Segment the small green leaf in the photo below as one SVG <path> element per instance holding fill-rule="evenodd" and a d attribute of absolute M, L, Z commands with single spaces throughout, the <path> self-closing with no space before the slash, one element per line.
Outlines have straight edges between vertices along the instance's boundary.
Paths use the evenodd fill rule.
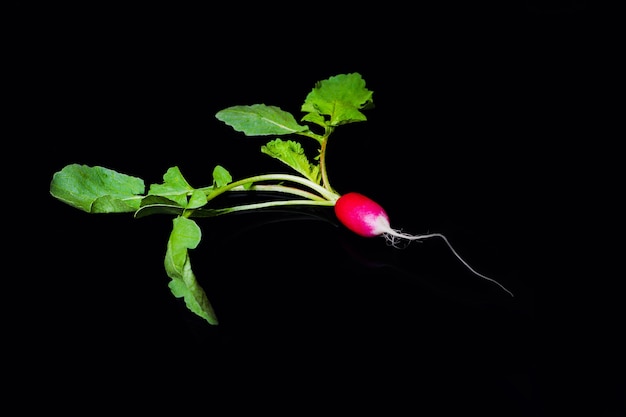
<path fill-rule="evenodd" d="M 292 140 L 288 140 L 284 141 L 278 138 L 269 142 L 261 148 L 262 152 L 279 160 L 291 167 L 304 176 L 316 183 L 319 184 L 321 180 L 319 165 L 310 163 L 305 155 L 304 150 L 300 143 Z"/>
<path fill-rule="evenodd" d="M 373 92 L 365 88 L 365 82 L 359 73 L 355 73 L 337 75 L 317 83 L 313 89 L 307 96 L 301 110 L 308 113 L 302 120 L 311 122 L 321 125 L 336 126 L 349 123 L 368 120 L 359 110 L 373 107 Z M 328 116 L 328 120 L 322 124 L 319 115 Z"/>
<path fill-rule="evenodd" d="M 213 186 L 219 188 L 225 186 L 232 182 L 232 177 L 228 171 L 224 167 L 217 165 L 213 171 Z"/>
<path fill-rule="evenodd" d="M 148 194 L 153 195 L 162 196 L 177 202 L 181 207 L 187 207 L 188 195 L 192 193 L 194 189 L 185 179 L 177 166 L 169 168 L 163 177 L 164 182 L 161 184 L 153 184 L 150 186 Z"/>
<path fill-rule="evenodd" d="M 189 256 L 188 249 L 195 249 L 198 245 L 201 239 L 201 231 L 198 225 L 194 221 L 184 217 L 178 217 L 173 220 L 173 228 L 168 241 L 166 254 L 164 263 L 167 274 L 173 280 L 169 282 L 169 287 L 173 295 L 178 298 L 183 298 L 188 309 L 192 312 L 208 321 L 210 324 L 217 325 L 218 321 L 214 311 L 203 289 L 198 283 L 192 270 Z"/>
<path fill-rule="evenodd" d="M 262 104 L 256 104 L 247 106 L 242 105 L 234 106 L 224 109 L 216 113 L 216 118 L 230 126 L 234 129 L 250 136 L 285 135 L 308 131 L 310 127 L 300 125 L 291 113 L 286 112 L 275 106 L 270 106 Z"/>
<path fill-rule="evenodd" d="M 186 207 L 188 209 L 196 209 L 203 206 L 208 203 L 207 202 L 207 197 L 202 190 L 194 190 L 190 196 Z"/>
<path fill-rule="evenodd" d="M 90 167 L 86 165 L 70 164 L 54 174 L 50 186 L 50 192 L 52 196 L 69 205 L 89 213 L 114 213 L 133 212 L 138 209 L 145 189 L 144 183 L 142 179 L 119 173 L 113 170 L 99 166 Z"/>
<path fill-rule="evenodd" d="M 177 166 L 175 166 L 168 169 L 166 173 L 163 176 L 163 184 L 152 184 L 150 187 L 149 194 L 153 195 L 168 196 L 185 195 L 193 190 L 193 189 L 185 179 Z"/>
<path fill-rule="evenodd" d="M 201 241 L 201 229 L 194 221 L 180 216 L 173 219 L 173 228 L 168 243 L 168 249 L 166 261 L 166 270 L 177 278 L 183 277 L 183 266 L 186 261 L 188 249 L 195 249 Z"/>

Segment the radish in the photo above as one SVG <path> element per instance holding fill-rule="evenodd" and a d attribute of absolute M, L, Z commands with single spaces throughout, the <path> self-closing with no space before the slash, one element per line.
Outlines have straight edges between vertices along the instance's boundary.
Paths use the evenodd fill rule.
<path fill-rule="evenodd" d="M 300 119 L 276 106 L 261 104 L 231 106 L 216 113 L 216 118 L 247 136 L 275 137 L 260 148 L 263 153 L 282 162 L 299 174 L 273 173 L 253 175 L 234 180 L 228 170 L 219 164 L 213 168 L 211 185 L 193 188 L 177 166 L 171 166 L 163 176 L 163 182 L 151 184 L 147 189 L 143 179 L 120 173 L 105 167 L 70 164 L 54 174 L 50 187 L 51 195 L 72 206 L 90 213 L 134 213 L 135 219 L 154 214 L 175 215 L 165 257 L 166 274 L 171 278 L 170 289 L 177 298 L 183 298 L 189 310 L 213 324 L 218 322 L 210 302 L 191 269 L 188 251 L 197 247 L 202 234 L 194 218 L 216 217 L 230 213 L 290 206 L 315 206 L 334 207 L 337 218 L 350 230 L 363 237 L 383 236 L 389 245 L 396 247 L 405 246 L 412 241 L 438 237 L 444 241 L 455 256 L 474 274 L 498 285 L 513 297 L 513 294 L 496 281 L 475 271 L 462 259 L 443 235 L 438 233 L 411 235 L 392 228 L 387 214 L 381 206 L 364 195 L 354 192 L 341 195 L 330 185 L 326 161 L 328 140 L 337 127 L 350 123 L 363 122 L 368 119 L 361 111 L 373 107 L 372 91 L 367 88 L 359 72 L 337 75 L 316 83 L 307 96 L 301 108 L 306 114 Z M 221 195 L 248 192 L 283 196 L 275 199 L 227 204 L 214 206 L 213 201 Z M 306 137 L 317 142 L 318 150 L 314 160 L 307 155 L 303 146 L 296 140 L 280 138 L 289 135 Z M 318 125 L 312 130 L 310 124 Z"/>
<path fill-rule="evenodd" d="M 385 238 L 390 245 L 397 246 L 399 241 L 406 241 L 421 240 L 436 237 L 442 238 L 451 251 L 458 259 L 462 263 L 474 274 L 499 286 L 513 297 L 513 293 L 496 281 L 474 270 L 456 251 L 445 236 L 439 233 L 433 233 L 418 235 L 414 235 L 403 233 L 391 227 L 388 214 L 379 204 L 366 196 L 357 192 L 349 192 L 339 197 L 335 203 L 334 208 L 335 213 L 340 222 L 350 230 L 359 235 L 365 237 L 374 237 L 381 236 Z"/>

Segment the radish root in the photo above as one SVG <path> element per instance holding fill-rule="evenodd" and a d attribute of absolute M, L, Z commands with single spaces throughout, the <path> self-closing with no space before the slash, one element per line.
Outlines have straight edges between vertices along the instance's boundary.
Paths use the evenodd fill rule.
<path fill-rule="evenodd" d="M 395 229 L 390 228 L 381 234 L 386 240 L 388 244 L 394 247 L 399 248 L 406 246 L 407 245 L 399 245 L 402 243 L 408 243 L 411 241 L 417 241 L 437 237 L 442 239 L 456 258 L 467 268 L 473 273 L 478 276 L 497 285 L 514 298 L 513 293 L 497 281 L 478 272 L 471 267 L 458 253 L 444 235 L 439 233 L 433 233 L 418 235 L 407 234 Z"/>

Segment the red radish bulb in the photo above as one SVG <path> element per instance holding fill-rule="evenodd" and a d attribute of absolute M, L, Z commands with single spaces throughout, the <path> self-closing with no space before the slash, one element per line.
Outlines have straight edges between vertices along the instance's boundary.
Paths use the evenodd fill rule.
<path fill-rule="evenodd" d="M 391 246 L 397 246 L 399 241 L 408 241 L 425 239 L 435 237 L 443 239 L 446 244 L 459 261 L 465 265 L 471 272 L 480 277 L 496 284 L 513 297 L 513 293 L 493 279 L 479 273 L 472 268 L 456 251 L 445 236 L 439 233 L 434 233 L 419 235 L 412 235 L 404 233 L 392 228 L 390 225 L 389 217 L 384 209 L 376 202 L 360 193 L 354 192 L 350 192 L 341 196 L 335 203 L 334 210 L 336 215 L 340 222 L 350 230 L 359 235 L 365 237 L 383 236 Z"/>
<path fill-rule="evenodd" d="M 335 213 L 339 220 L 343 224 L 350 230 L 364 237 L 370 237 L 379 236 L 391 229 L 388 215 L 385 211 L 379 204 L 367 197 L 357 192 L 351 192 L 341 196 L 336 202 L 334 207 Z"/>

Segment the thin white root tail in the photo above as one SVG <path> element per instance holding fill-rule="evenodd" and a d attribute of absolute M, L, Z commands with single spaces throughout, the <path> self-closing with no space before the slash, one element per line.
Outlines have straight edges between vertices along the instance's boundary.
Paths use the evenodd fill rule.
<path fill-rule="evenodd" d="M 471 267 L 457 252 L 445 236 L 439 233 L 434 233 L 419 235 L 412 235 L 404 233 L 394 229 L 390 229 L 383 234 L 383 235 L 389 244 L 395 247 L 400 247 L 399 242 L 408 241 L 421 240 L 436 237 L 441 238 L 446 244 L 451 251 L 462 264 L 466 266 L 471 272 L 480 277 L 497 285 L 514 298 L 514 294 L 497 281 L 478 272 Z"/>

